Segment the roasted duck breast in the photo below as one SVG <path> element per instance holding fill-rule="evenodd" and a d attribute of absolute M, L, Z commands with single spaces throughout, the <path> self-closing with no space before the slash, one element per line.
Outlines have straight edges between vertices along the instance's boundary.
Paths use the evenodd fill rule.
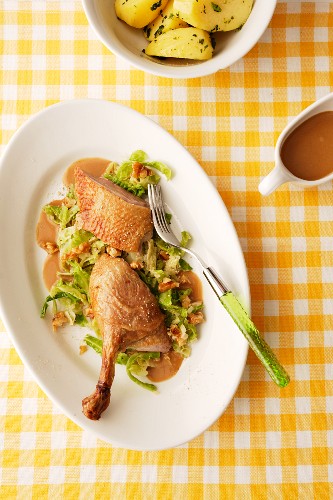
<path fill-rule="evenodd" d="M 93 420 L 99 419 L 103 411 L 109 406 L 110 398 L 110 389 L 114 378 L 115 362 L 118 351 L 122 351 L 130 347 L 138 351 L 155 351 L 166 352 L 170 350 L 171 345 L 164 321 L 164 316 L 160 309 L 154 296 L 132 268 L 122 258 L 113 258 L 104 253 L 94 266 L 91 276 L 89 288 L 92 308 L 103 338 L 102 364 L 99 379 L 94 393 L 82 401 L 83 411 L 86 416 Z"/>
<path fill-rule="evenodd" d="M 104 242 L 119 250 L 123 250 L 129 252 L 136 252 L 140 250 L 141 242 L 152 237 L 152 230 L 153 228 L 150 209 L 146 202 L 103 177 L 96 178 L 77 167 L 75 170 L 75 191 L 77 196 L 80 212 L 79 216 L 83 229 L 89 231 Z"/>

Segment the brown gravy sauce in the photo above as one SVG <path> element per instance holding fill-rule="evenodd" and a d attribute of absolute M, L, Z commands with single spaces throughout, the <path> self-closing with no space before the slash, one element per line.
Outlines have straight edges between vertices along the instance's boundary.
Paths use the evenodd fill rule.
<path fill-rule="evenodd" d="M 100 158 L 84 158 L 79 160 L 78 160 L 71 164 L 66 170 L 63 177 L 63 182 L 66 187 L 68 187 L 72 184 L 74 184 L 74 176 L 75 168 L 78 167 L 85 172 L 93 175 L 96 177 L 102 176 L 110 162 L 111 161 L 106 159 Z"/>
<path fill-rule="evenodd" d="M 294 175 L 301 179 L 308 180 L 315 180 L 320 179 L 333 172 L 333 111 L 326 111 L 313 116 L 302 123 L 290 134 L 282 145 L 281 154 L 282 161 L 286 168 Z"/>
<path fill-rule="evenodd" d="M 192 271 L 183 271 L 182 274 L 184 277 L 186 281 L 180 285 L 181 290 L 182 289 L 191 288 L 192 291 L 190 295 L 191 302 L 202 301 L 203 299 L 202 289 L 202 285 L 201 281 L 197 275 Z"/>
<path fill-rule="evenodd" d="M 59 252 L 46 256 L 43 268 L 43 274 L 42 272 L 44 283 L 47 289 L 50 290 L 55 282 L 59 279 L 57 273 L 61 271 L 60 265 Z"/>
<path fill-rule="evenodd" d="M 36 228 L 36 238 L 38 245 L 45 250 L 45 244 L 48 243 L 56 244 L 58 231 L 58 227 L 54 222 L 50 221 L 44 211 L 41 211 L 39 219 Z M 42 273 L 45 286 L 50 290 L 52 286 L 58 278 L 57 277 L 57 273 L 60 269 L 59 252 L 47 256 L 46 260 L 45 260 Z M 61 205 L 62 200 L 53 200 L 49 205 Z"/>
<path fill-rule="evenodd" d="M 160 359 L 156 360 L 153 367 L 148 367 L 148 373 L 147 378 L 154 382 L 161 382 L 167 380 L 175 375 L 178 371 L 181 365 L 183 360 L 183 356 L 178 353 L 174 351 L 168 351 L 170 352 L 161 354 Z"/>
<path fill-rule="evenodd" d="M 42 248 L 44 248 L 44 245 L 48 242 L 52 243 L 56 243 L 58 230 L 58 226 L 50 220 L 47 216 L 44 211 L 41 211 L 39 219 L 36 228 L 36 238 L 38 245 Z M 62 203 L 62 200 L 53 200 L 48 204 L 54 206 L 58 205 L 59 207 Z"/>

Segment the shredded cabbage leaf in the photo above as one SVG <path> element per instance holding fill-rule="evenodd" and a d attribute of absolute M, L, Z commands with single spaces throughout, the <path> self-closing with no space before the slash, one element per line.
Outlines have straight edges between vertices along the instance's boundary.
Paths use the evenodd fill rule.
<path fill-rule="evenodd" d="M 150 162 L 146 153 L 140 149 L 131 154 L 130 158 L 119 165 L 113 163 L 109 166 L 104 174 L 104 177 L 127 190 L 133 194 L 140 197 L 144 196 L 147 192 L 148 188 L 148 184 L 157 184 L 160 180 L 160 176 L 154 171 L 159 171 L 165 176 L 167 180 L 170 180 L 172 176 L 172 171 L 168 166 L 161 162 L 155 162 L 157 161 Z M 150 175 L 135 177 L 133 171 L 133 167 L 136 163 L 140 163 L 142 166 L 151 171 Z"/>
<path fill-rule="evenodd" d="M 76 204 L 70 208 L 64 205 L 59 206 L 57 205 L 44 205 L 43 210 L 46 214 L 50 220 L 59 225 L 62 229 L 66 227 L 75 217 L 79 210 L 78 206 Z"/>

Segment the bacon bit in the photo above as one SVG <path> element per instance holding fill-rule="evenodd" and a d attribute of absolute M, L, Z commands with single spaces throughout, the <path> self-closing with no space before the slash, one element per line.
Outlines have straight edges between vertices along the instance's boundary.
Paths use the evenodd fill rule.
<path fill-rule="evenodd" d="M 181 271 L 177 276 L 181 285 L 187 284 L 185 285 L 187 285 L 191 283 L 190 279 L 189 279 L 186 271 Z"/>
<path fill-rule="evenodd" d="M 170 332 L 172 336 L 176 336 L 177 337 L 181 335 L 181 331 L 179 327 L 175 324 L 171 324 L 170 328 Z"/>
<path fill-rule="evenodd" d="M 65 254 L 62 258 L 63 261 L 69 260 L 73 260 L 75 259 L 81 254 L 89 252 L 90 248 L 90 244 L 89 242 L 86 242 L 82 243 L 77 247 L 73 249 L 72 250 L 72 251 L 67 254 Z"/>
<path fill-rule="evenodd" d="M 204 317 L 202 312 L 200 311 L 196 313 L 190 313 L 188 316 L 188 321 L 189 323 L 194 325 L 202 323 L 204 321 Z"/>
<path fill-rule="evenodd" d="M 80 355 L 84 354 L 87 350 L 88 349 L 87 345 L 80 345 L 79 348 L 79 353 Z"/>
<path fill-rule="evenodd" d="M 182 307 L 188 309 L 191 303 L 191 301 L 188 295 L 187 295 L 183 297 L 181 303 Z"/>
<path fill-rule="evenodd" d="M 143 165 L 139 162 L 134 162 L 132 166 L 132 176 L 135 178 L 146 178 L 146 177 L 151 175 L 152 173 L 152 171 L 148 168 Z"/>
<path fill-rule="evenodd" d="M 170 328 L 169 329 L 169 334 L 172 338 L 172 339 L 176 341 L 180 347 L 187 343 L 186 342 L 188 337 L 188 336 L 186 332 L 183 333 L 179 327 L 175 324 L 171 324 Z"/>
<path fill-rule="evenodd" d="M 170 280 L 170 281 L 159 283 L 158 287 L 158 291 L 160 292 L 164 292 L 171 289 L 177 288 L 179 287 L 179 283 L 175 281 Z"/>
<path fill-rule="evenodd" d="M 60 327 L 66 324 L 67 323 L 69 323 L 69 320 L 64 311 L 59 311 L 53 316 L 52 323 L 53 331 L 56 332 L 58 327 Z"/>
<path fill-rule="evenodd" d="M 45 249 L 48 254 L 53 254 L 59 251 L 59 249 L 56 243 L 52 242 L 42 242 L 42 248 Z"/>
<path fill-rule="evenodd" d="M 135 270 L 139 270 L 143 268 L 143 264 L 141 262 L 137 261 L 137 262 L 134 261 L 130 263 L 130 267 Z"/>
<path fill-rule="evenodd" d="M 121 256 L 121 251 L 109 245 L 106 248 L 106 253 L 107 253 L 112 257 L 116 258 Z"/>
<path fill-rule="evenodd" d="M 63 200 L 63 205 L 64 205 L 68 208 L 69 208 L 73 207 L 76 203 L 76 200 L 73 198 L 65 197 Z"/>
<path fill-rule="evenodd" d="M 92 308 L 87 308 L 85 312 L 85 315 L 91 319 L 94 319 L 94 313 Z"/>
<path fill-rule="evenodd" d="M 160 249 L 159 254 L 164 261 L 170 260 L 169 259 L 169 255 L 166 251 L 162 250 L 161 251 Z"/>

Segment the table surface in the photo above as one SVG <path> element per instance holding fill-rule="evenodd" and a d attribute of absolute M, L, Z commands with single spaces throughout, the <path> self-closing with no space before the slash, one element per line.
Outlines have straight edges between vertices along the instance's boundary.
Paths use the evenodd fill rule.
<path fill-rule="evenodd" d="M 333 382 L 333 342 L 332 183 L 305 190 L 288 184 L 267 198 L 258 193 L 258 182 L 272 169 L 275 142 L 288 121 L 309 104 L 333 90 L 333 4 L 329 2 L 280 1 L 266 33 L 245 58 L 228 69 L 200 79 L 171 80 L 147 74 L 133 68 L 106 50 L 89 28 L 80 1 L 31 1 L 2 0 L 0 4 L 1 38 L 0 83 L 2 151 L 14 132 L 28 117 L 49 105 L 65 99 L 92 97 L 121 102 L 152 118 L 177 138 L 199 162 L 215 184 L 227 207 L 239 236 L 247 264 L 251 289 L 253 318 L 290 373 L 293 381 L 282 391 L 269 380 L 251 351 L 240 385 L 230 406 L 215 424 L 196 439 L 178 448 L 159 452 L 137 452 L 112 447 L 83 430 L 64 416 L 39 388 L 18 357 L 4 328 L 0 322 L 0 449 L 1 463 L 0 498 L 161 499 L 183 498 L 326 499 L 333 496 Z"/>

